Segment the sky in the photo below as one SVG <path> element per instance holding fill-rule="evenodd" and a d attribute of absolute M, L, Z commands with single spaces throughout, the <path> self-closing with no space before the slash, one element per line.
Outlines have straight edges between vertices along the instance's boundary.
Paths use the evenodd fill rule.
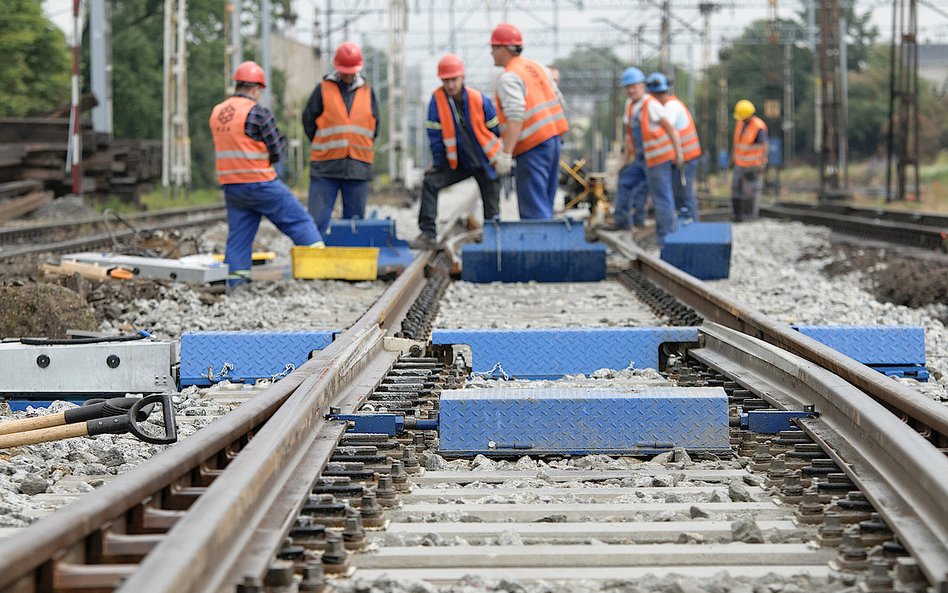
<path fill-rule="evenodd" d="M 659 0 L 446 0 L 406 0 L 409 8 L 406 60 L 407 67 L 420 69 L 426 86 L 436 86 L 435 66 L 439 57 L 452 48 L 449 24 L 453 21 L 456 32 L 452 49 L 466 61 L 469 81 L 486 87 L 498 73 L 491 60 L 487 44 L 491 27 L 506 20 L 520 26 L 525 38 L 525 56 L 544 63 L 566 55 L 577 46 L 590 45 L 612 47 L 618 56 L 630 61 L 656 56 L 661 16 Z M 292 0 L 300 19 L 289 34 L 302 41 L 314 41 L 314 19 L 319 18 L 321 30 L 325 28 L 327 4 L 336 9 L 330 19 L 333 46 L 346 39 L 383 48 L 387 47 L 387 0 Z M 670 0 L 672 15 L 672 62 L 690 69 L 700 69 L 703 62 L 703 50 L 700 37 L 702 22 L 697 0 Z M 767 18 L 769 2 L 765 0 L 717 0 L 721 7 L 713 14 L 711 22 L 711 59 L 713 63 L 721 43 L 736 37 L 754 20 Z M 948 10 L 937 10 L 929 6 L 942 0 L 933 0 L 929 5 L 919 2 L 919 41 L 948 43 Z M 891 32 L 892 0 L 857 0 L 857 11 L 869 10 L 883 40 L 888 40 Z M 71 37 L 72 0 L 43 0 L 45 13 Z M 793 19 L 806 0 L 778 0 L 778 16 Z M 633 37 L 642 28 L 642 44 L 633 43 Z"/>

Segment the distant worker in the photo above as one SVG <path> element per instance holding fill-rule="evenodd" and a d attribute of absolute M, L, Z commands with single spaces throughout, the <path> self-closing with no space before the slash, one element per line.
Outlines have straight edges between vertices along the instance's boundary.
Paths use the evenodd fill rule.
<path fill-rule="evenodd" d="M 525 220 L 547 220 L 552 219 L 558 179 L 561 137 L 569 128 L 565 115 L 562 97 L 546 66 L 522 57 L 523 41 L 521 33 L 515 25 L 504 23 L 494 28 L 490 40 L 494 64 L 506 70 L 499 76 L 496 87 L 496 99 L 503 141 L 502 149 L 495 159 L 494 166 L 500 176 L 510 175 L 512 165 L 512 157 L 516 157 L 516 183 L 520 219 Z"/>
<path fill-rule="evenodd" d="M 228 286 L 236 286 L 249 280 L 252 261 L 252 246 L 262 216 L 266 217 L 297 245 L 323 246 L 322 237 L 310 215 L 285 184 L 278 179 L 273 164 L 278 162 L 287 140 L 280 132 L 270 111 L 257 103 L 266 83 L 263 69 L 255 62 L 247 61 L 238 66 L 233 76 L 236 86 L 234 95 L 214 107 L 209 120 L 215 151 L 217 178 L 224 191 L 228 223 L 228 234 L 224 261 L 229 267 Z"/>
<path fill-rule="evenodd" d="M 664 247 L 664 238 L 675 230 L 676 225 L 672 178 L 672 164 L 683 167 L 684 159 L 678 133 L 668 117 L 663 105 L 645 92 L 645 76 L 639 68 L 629 67 L 623 72 L 621 81 L 629 97 L 626 103 L 624 119 L 626 160 L 619 174 L 618 189 L 614 207 L 614 230 L 628 229 L 631 225 L 644 226 L 645 221 L 647 196 L 651 193 L 655 210 L 657 242 L 659 247 Z"/>
<path fill-rule="evenodd" d="M 433 161 L 432 167 L 425 174 L 418 222 L 421 234 L 413 245 L 426 249 L 436 244 L 437 201 L 440 190 L 471 177 L 477 182 L 482 199 L 484 221 L 499 217 L 499 185 L 496 173 L 491 163 L 500 151 L 501 144 L 498 118 L 492 101 L 475 89 L 464 85 L 464 62 L 458 56 L 448 53 L 438 62 L 438 75 L 443 85 L 434 91 L 428 107 L 426 124 Z"/>
<path fill-rule="evenodd" d="M 674 164 L 672 174 L 672 185 L 679 222 L 685 223 L 698 220 L 698 207 L 695 186 L 695 180 L 699 159 L 702 153 L 698 135 L 694 120 L 689 110 L 679 98 L 669 92 L 669 84 L 665 75 L 659 72 L 653 72 L 646 79 L 646 90 L 663 104 L 668 118 L 678 131 L 685 163 L 684 170 Z"/>
<path fill-rule="evenodd" d="M 378 133 L 379 109 L 375 94 L 364 77 L 360 73 L 364 65 L 362 51 L 354 42 L 343 42 L 336 50 L 333 60 L 334 69 L 317 84 L 302 113 L 303 128 L 311 143 L 310 159 L 311 163 L 308 208 L 322 234 L 326 233 L 338 194 L 342 193 L 343 219 L 364 218 L 374 158 L 373 145 Z"/>
<path fill-rule="evenodd" d="M 743 99 L 737 102 L 734 109 L 733 116 L 736 121 L 733 140 L 732 162 L 735 168 L 733 173 L 731 190 L 734 221 L 754 220 L 758 219 L 759 201 L 762 185 L 763 171 L 767 164 L 768 148 L 768 128 L 764 121 L 755 115 L 755 106 L 749 100 Z"/>

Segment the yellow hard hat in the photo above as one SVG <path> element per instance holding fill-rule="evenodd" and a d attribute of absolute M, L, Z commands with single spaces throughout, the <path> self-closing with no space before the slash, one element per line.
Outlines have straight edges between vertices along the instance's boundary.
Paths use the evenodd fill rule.
<path fill-rule="evenodd" d="M 755 114 L 755 105 L 748 100 L 742 99 L 735 104 L 733 116 L 736 120 L 744 120 Z"/>

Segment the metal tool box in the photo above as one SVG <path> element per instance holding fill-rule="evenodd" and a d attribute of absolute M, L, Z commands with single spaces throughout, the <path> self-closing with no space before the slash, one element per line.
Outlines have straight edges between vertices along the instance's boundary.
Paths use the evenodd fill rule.
<path fill-rule="evenodd" d="M 132 270 L 136 277 L 171 280 L 189 283 L 200 284 L 226 280 L 228 273 L 228 266 L 213 259 L 213 255 L 191 256 L 179 259 L 158 258 L 131 256 L 109 253 L 74 253 L 61 256 L 63 260 L 68 260 L 94 264 L 107 268 L 120 267 Z"/>
<path fill-rule="evenodd" d="M 412 262 L 413 258 L 409 243 L 397 237 L 395 220 L 390 219 L 359 219 L 337 220 L 331 222 L 324 240 L 327 246 L 348 247 L 378 247 L 378 274 L 382 275 L 401 272 Z"/>

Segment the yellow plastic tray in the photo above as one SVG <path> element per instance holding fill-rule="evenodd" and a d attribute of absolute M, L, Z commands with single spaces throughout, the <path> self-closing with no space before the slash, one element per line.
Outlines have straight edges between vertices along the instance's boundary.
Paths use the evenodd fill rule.
<path fill-rule="evenodd" d="M 377 267 L 379 248 L 375 247 L 326 247 L 320 248 L 314 247 L 294 246 L 291 251 L 293 277 L 303 279 L 375 280 L 377 276 Z"/>

